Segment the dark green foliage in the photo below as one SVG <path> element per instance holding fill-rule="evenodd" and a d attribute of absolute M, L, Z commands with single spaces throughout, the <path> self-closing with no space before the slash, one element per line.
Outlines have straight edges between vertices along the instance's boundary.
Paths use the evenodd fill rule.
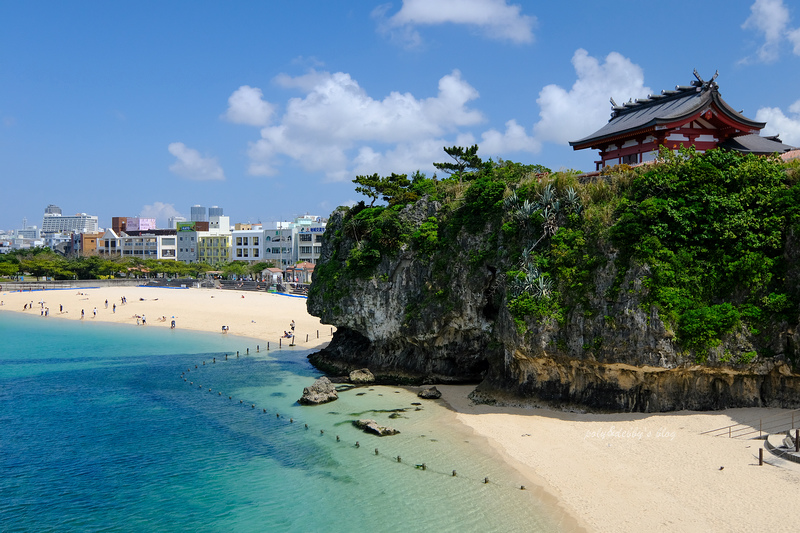
<path fill-rule="evenodd" d="M 728 302 L 722 304 L 687 310 L 680 316 L 678 334 L 681 341 L 690 348 L 694 349 L 697 355 L 696 362 L 701 363 L 705 361 L 708 349 L 719 344 L 721 337 L 731 332 L 740 324 L 741 314 Z"/>
<path fill-rule="evenodd" d="M 450 147 L 445 147 L 444 150 L 453 160 L 453 162 L 437 163 L 433 163 L 434 167 L 441 171 L 451 175 L 460 180 L 469 177 L 469 175 L 482 169 L 483 163 L 481 159 L 477 156 L 478 146 L 474 145 L 466 148 L 456 146 Z"/>
<path fill-rule="evenodd" d="M 431 256 L 439 246 L 438 233 L 438 220 L 434 217 L 429 217 L 426 221 L 422 223 L 412 236 L 412 241 L 416 250 L 425 255 Z"/>
<path fill-rule="evenodd" d="M 485 226 L 487 221 L 499 215 L 505 190 L 505 184 L 494 180 L 490 174 L 477 179 L 471 183 L 464 195 L 463 204 L 457 211 L 457 221 L 469 231 L 474 232 L 479 230 Z"/>
<path fill-rule="evenodd" d="M 779 290 L 780 294 L 772 294 L 772 289 L 782 287 L 784 271 L 783 255 L 786 228 L 798 224 L 800 192 L 796 186 L 788 187 L 783 166 L 779 160 L 716 150 L 698 156 L 689 150 L 666 158 L 663 165 L 655 165 L 633 182 L 618 210 L 618 219 L 610 231 L 611 237 L 623 254 L 651 267 L 652 276 L 645 282 L 649 293 L 647 301 L 658 308 L 667 321 L 678 325 L 682 342 L 702 354 L 739 320 L 729 309 L 720 305 L 754 306 L 773 316 L 797 306 L 797 294 Z"/>

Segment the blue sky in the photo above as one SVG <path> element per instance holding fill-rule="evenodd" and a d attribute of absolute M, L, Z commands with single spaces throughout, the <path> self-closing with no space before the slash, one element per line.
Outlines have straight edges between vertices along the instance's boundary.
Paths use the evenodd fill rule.
<path fill-rule="evenodd" d="M 573 151 L 566 142 L 591 134 L 609 119 L 609 96 L 620 102 L 690 83 L 695 67 L 706 80 L 719 70 L 720 93 L 734 108 L 768 124 L 764 134 L 780 133 L 785 143 L 800 146 L 800 6 L 787 0 L 635 2 L 516 2 L 512 0 L 458 0 L 241 2 L 163 1 L 112 2 L 0 1 L 0 229 L 20 228 L 24 217 L 38 227 L 46 205 L 55 203 L 67 214 L 83 212 L 99 216 L 100 226 L 109 227 L 112 216 L 149 216 L 164 226 L 169 215 L 189 216 L 190 205 L 222 206 L 233 222 L 270 222 L 308 213 L 326 216 L 337 206 L 360 200 L 351 181 L 358 174 L 424 171 L 431 175 L 433 162 L 447 160 L 443 146 L 478 144 L 480 156 L 592 171 L 596 151 Z"/>

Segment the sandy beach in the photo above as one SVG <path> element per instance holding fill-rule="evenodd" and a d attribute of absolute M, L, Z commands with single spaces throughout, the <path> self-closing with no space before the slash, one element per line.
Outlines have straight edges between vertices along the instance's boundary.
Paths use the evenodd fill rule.
<path fill-rule="evenodd" d="M 287 338 L 282 338 L 285 331 L 291 331 L 290 322 L 295 321 L 296 345 L 303 348 L 313 348 L 329 342 L 331 338 L 331 327 L 323 325 L 306 311 L 306 299 L 276 294 L 214 289 L 182 289 L 139 287 L 109 287 L 17 292 L 0 292 L 0 312 L 12 311 L 39 316 L 44 320 L 81 320 L 81 310 L 84 314 L 83 320 L 136 325 L 144 319 L 147 323 L 138 327 L 155 327 L 170 328 L 174 318 L 177 328 L 222 333 L 222 326 L 227 326 L 229 334 L 277 344 L 292 342 Z M 47 318 L 42 316 L 42 303 L 49 311 Z M 121 304 L 121 297 L 126 297 L 127 304 Z M 30 307 L 26 310 L 22 310 L 26 303 Z"/>
<path fill-rule="evenodd" d="M 709 436 L 701 433 L 732 424 L 750 422 L 779 413 L 778 409 L 734 409 L 717 412 L 682 412 L 659 414 L 591 414 L 550 409 L 473 405 L 467 397 L 472 386 L 439 386 L 446 404 L 457 413 L 457 419 L 487 440 L 500 459 L 506 461 L 530 481 L 530 486 L 539 486 L 587 530 L 625 532 L 654 531 L 718 531 L 789 530 L 796 516 L 792 502 L 800 487 L 800 465 L 780 460 L 765 451 L 766 465 L 758 467 L 758 451 L 764 441 Z M 331 328 L 306 312 L 306 299 L 272 294 L 205 289 L 179 289 L 126 287 L 2 293 L 0 312 L 21 312 L 41 317 L 42 300 L 50 315 L 40 320 L 80 320 L 83 309 L 84 320 L 135 325 L 145 315 L 148 328 L 169 328 L 174 315 L 178 328 L 221 333 L 222 326 L 229 326 L 230 334 L 276 343 L 294 320 L 298 346 L 306 348 L 319 347 L 331 339 Z M 33 309 L 22 308 L 33 301 Z M 121 305 L 123 295 L 129 303 Z"/>
<path fill-rule="evenodd" d="M 467 397 L 472 386 L 440 386 L 445 401 L 458 413 L 457 418 L 485 438 L 517 468 L 533 480 L 538 480 L 565 508 L 591 531 L 785 531 L 791 529 L 797 515 L 792 502 L 800 487 L 800 465 L 779 459 L 764 450 L 765 466 L 758 466 L 758 452 L 764 441 L 701 435 L 705 431 L 738 423 L 753 422 L 758 429 L 758 419 L 789 411 L 777 409 L 733 409 L 717 412 L 682 412 L 651 414 L 581 414 L 552 409 L 473 405 Z"/>

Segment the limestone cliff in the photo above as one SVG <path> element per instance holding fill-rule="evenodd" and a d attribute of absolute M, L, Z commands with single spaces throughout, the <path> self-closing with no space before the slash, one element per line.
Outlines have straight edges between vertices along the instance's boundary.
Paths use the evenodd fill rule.
<path fill-rule="evenodd" d="M 336 374 L 367 366 L 381 382 L 479 382 L 474 396 L 483 401 L 514 398 L 581 404 L 609 410 L 658 411 L 681 409 L 716 409 L 735 406 L 800 406 L 800 376 L 794 370 L 799 327 L 796 307 L 759 320 L 760 331 L 744 318 L 717 332 L 717 339 L 692 340 L 689 310 L 678 319 L 666 315 L 665 306 L 653 302 L 654 278 L 664 275 L 599 232 L 567 230 L 572 227 L 588 228 L 586 210 L 566 211 L 567 200 L 552 203 L 558 212 L 549 219 L 540 202 L 535 225 L 511 216 L 517 196 L 508 201 L 510 189 L 522 190 L 522 184 L 505 185 L 486 202 L 489 186 L 470 199 L 469 190 L 459 202 L 432 195 L 385 210 L 381 215 L 392 219 L 371 219 L 369 228 L 362 224 L 366 207 L 336 210 L 329 221 L 322 253 L 308 299 L 308 312 L 337 327 L 331 345 L 310 357 L 315 366 Z M 781 283 L 794 290 L 798 254 L 788 229 L 780 253 L 784 259 Z M 538 265 L 528 267 L 528 276 L 539 288 L 526 286 L 532 297 L 520 289 L 520 262 L 539 253 Z M 743 302 L 756 301 L 739 291 L 736 309 L 752 309 Z M 529 196 L 542 198 L 542 183 L 532 184 Z M 463 213 L 479 200 L 489 207 Z M 390 227 L 399 228 L 396 240 L 388 239 Z M 534 305 L 523 313 L 518 310 L 520 301 Z M 681 323 L 683 340 L 675 333 Z"/>

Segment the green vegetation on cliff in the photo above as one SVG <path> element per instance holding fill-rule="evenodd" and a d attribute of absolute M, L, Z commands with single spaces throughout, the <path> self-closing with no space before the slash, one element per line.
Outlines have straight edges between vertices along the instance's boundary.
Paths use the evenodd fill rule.
<path fill-rule="evenodd" d="M 425 174 L 357 177 L 354 181 L 371 202 L 337 210 L 330 223 L 326 256 L 316 272 L 311 294 L 335 313 L 351 282 L 373 279 L 378 285 L 392 281 L 389 266 L 400 257 L 426 264 L 425 288 L 408 301 L 405 323 L 412 324 L 423 308 L 434 308 L 440 314 L 458 313 L 460 303 L 453 289 L 454 261 L 477 275 L 460 278 L 475 291 L 491 291 L 485 282 L 487 270 L 500 280 L 504 293 L 487 296 L 491 303 L 483 312 L 492 320 L 505 311 L 522 339 L 548 324 L 559 329 L 579 317 L 602 317 L 611 329 L 617 320 L 606 309 L 627 293 L 638 292 L 638 305 L 657 314 L 681 350 L 700 363 L 726 338 L 736 334 L 748 339 L 741 353 L 725 353 L 717 359 L 745 364 L 758 355 L 771 356 L 769 338 L 797 324 L 799 305 L 796 232 L 800 227 L 800 167 L 771 158 L 714 150 L 699 155 L 690 150 L 661 153 L 655 163 L 632 169 L 624 165 L 605 170 L 600 176 L 580 177 L 577 171 L 552 172 L 542 166 L 480 160 L 476 147 L 445 149 L 454 162 L 435 164 L 448 176 L 428 178 Z M 603 348 L 601 337 L 584 341 L 583 350 L 598 352 Z M 613 276 L 598 295 L 598 281 Z M 388 205 L 374 206 L 379 198 Z"/>

